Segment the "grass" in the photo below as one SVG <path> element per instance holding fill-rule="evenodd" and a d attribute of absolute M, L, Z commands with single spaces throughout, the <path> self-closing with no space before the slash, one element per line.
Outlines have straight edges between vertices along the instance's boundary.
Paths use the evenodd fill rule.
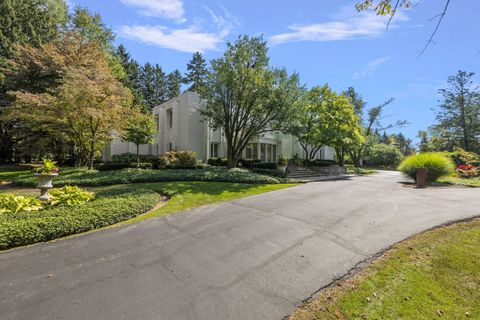
<path fill-rule="evenodd" d="M 3 184 L 10 182 L 13 179 L 21 176 L 27 174 L 31 173 L 31 171 L 29 170 L 22 169 L 18 168 L 14 167 L 16 168 L 0 168 L 0 185 Z"/>
<path fill-rule="evenodd" d="M 438 319 L 480 319 L 480 219 L 460 223 L 426 232 L 396 245 L 364 270 L 351 278 L 340 282 L 322 291 L 315 300 L 296 310 L 289 320 L 338 319 L 400 319 L 405 320 Z"/>
<path fill-rule="evenodd" d="M 460 178 L 455 176 L 445 176 L 438 179 L 437 182 L 447 184 L 456 185 L 467 186 L 476 187 L 480 187 L 480 178 L 472 178 L 468 179 L 464 178 Z"/>
<path fill-rule="evenodd" d="M 87 188 L 97 194 L 96 199 L 82 206 L 68 207 L 60 207 L 49 210 L 25 213 L 14 216 L 0 215 L 0 249 L 8 248 L 43 241 L 105 227 L 117 223 L 130 223 L 158 216 L 166 215 L 204 205 L 213 204 L 294 186 L 296 184 L 267 184 L 263 185 L 239 183 L 192 181 L 194 182 L 162 182 L 116 185 Z M 38 196 L 39 190 L 28 188 L 9 187 L 0 189 L 0 193 L 12 193 L 25 196 Z M 160 200 L 159 194 L 167 195 L 169 199 L 165 204 L 151 211 Z M 110 199 L 112 194 L 119 196 Z M 125 191 L 125 197 L 121 193 Z M 137 191 L 134 196 L 130 195 Z"/>

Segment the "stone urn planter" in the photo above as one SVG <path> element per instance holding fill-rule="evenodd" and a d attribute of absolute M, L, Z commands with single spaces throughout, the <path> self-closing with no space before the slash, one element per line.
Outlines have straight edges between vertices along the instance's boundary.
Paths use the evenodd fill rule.
<path fill-rule="evenodd" d="M 38 199 L 42 201 L 47 201 L 51 198 L 48 192 L 49 189 L 53 188 L 53 183 L 52 185 L 53 177 L 58 175 L 58 173 L 51 173 L 47 174 L 41 173 L 36 173 L 37 179 L 37 184 L 36 188 L 40 189 L 41 193 Z"/>

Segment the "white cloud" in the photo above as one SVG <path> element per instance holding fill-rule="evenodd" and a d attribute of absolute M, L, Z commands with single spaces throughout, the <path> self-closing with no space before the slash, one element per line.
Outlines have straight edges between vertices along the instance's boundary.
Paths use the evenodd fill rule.
<path fill-rule="evenodd" d="M 156 17 L 160 17 L 165 18 L 179 22 L 184 22 L 188 19 L 185 18 L 185 12 L 182 0 L 119 0 L 123 3 L 127 5 L 138 7 L 140 8 L 140 13 L 146 16 Z"/>
<path fill-rule="evenodd" d="M 232 30 L 238 23 L 228 11 L 224 9 L 224 15 L 219 15 L 205 6 L 206 13 L 208 13 L 208 19 L 197 18 L 193 24 L 188 27 L 175 29 L 159 25 L 127 25 L 121 26 L 117 32 L 120 37 L 136 40 L 148 44 L 180 51 L 185 52 L 193 52 L 198 51 L 202 52 L 215 49 L 219 43 L 222 43 Z M 208 31 L 203 30 L 202 25 L 209 25 Z"/>
<path fill-rule="evenodd" d="M 119 32 L 120 36 L 131 39 L 138 40 L 147 44 L 156 45 L 163 48 L 168 48 L 184 52 L 193 52 L 197 51 L 204 52 L 204 51 L 214 49 L 217 45 L 223 39 L 221 34 L 200 32 L 193 27 L 182 29 L 175 29 L 171 30 L 162 26 L 147 26 L 136 25 L 132 26 L 122 26 Z"/>
<path fill-rule="evenodd" d="M 373 75 L 373 73 L 377 70 L 379 66 L 391 59 L 389 58 L 391 57 L 388 56 L 384 57 L 378 58 L 372 61 L 365 65 L 365 67 L 360 71 L 353 74 L 353 78 L 356 79 L 360 79 L 369 76 Z"/>
<path fill-rule="evenodd" d="M 389 17 L 379 16 L 371 12 L 351 12 L 342 8 L 340 13 L 336 14 L 332 20 L 323 22 L 306 25 L 301 25 L 295 24 L 287 27 L 293 31 L 275 35 L 269 38 L 271 44 L 277 44 L 296 41 L 327 41 L 350 40 L 354 39 L 375 37 L 379 36 L 386 31 L 386 24 Z M 404 21 L 408 19 L 403 13 L 397 12 L 393 21 Z M 390 25 L 390 28 L 394 28 L 396 25 Z"/>

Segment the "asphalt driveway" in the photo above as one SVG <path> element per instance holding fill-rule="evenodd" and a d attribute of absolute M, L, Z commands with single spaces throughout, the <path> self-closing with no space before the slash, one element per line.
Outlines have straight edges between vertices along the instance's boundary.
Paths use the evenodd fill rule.
<path fill-rule="evenodd" d="M 317 182 L 217 205 L 198 208 L 187 212 L 50 243 L 45 243 L 0 254 L 0 319 L 97 319 L 167 319 L 280 319 L 293 311 L 296 306 L 318 289 L 349 270 L 359 262 L 396 242 L 416 233 L 443 223 L 480 214 L 480 189 L 454 188 L 415 190 L 401 184 L 399 173 L 383 172 L 369 177 L 357 177 L 347 180 Z"/>

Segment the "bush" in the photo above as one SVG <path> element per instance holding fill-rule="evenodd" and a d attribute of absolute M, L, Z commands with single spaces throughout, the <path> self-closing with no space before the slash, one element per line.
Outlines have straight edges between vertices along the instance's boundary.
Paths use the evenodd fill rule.
<path fill-rule="evenodd" d="M 94 197 L 94 193 L 85 190 L 76 186 L 68 186 L 68 185 L 61 188 L 58 188 L 51 190 L 50 195 L 51 195 L 50 204 L 53 205 L 64 205 L 71 206 L 83 204 L 93 199 Z"/>
<path fill-rule="evenodd" d="M 221 167 L 212 167 L 203 169 L 176 169 L 154 170 L 127 169 L 112 171 L 99 171 L 80 168 L 66 168 L 62 170 L 62 174 L 58 176 L 54 179 L 54 185 L 59 186 L 69 185 L 90 186 L 95 186 L 119 184 L 147 182 L 180 181 L 205 181 L 228 182 L 263 184 L 276 184 L 281 182 L 280 180 L 272 177 L 258 174 L 247 170 L 233 169 L 229 169 Z M 13 179 L 13 184 L 21 186 L 28 186 L 32 187 L 36 185 L 36 178 L 31 174 L 26 174 Z"/>
<path fill-rule="evenodd" d="M 305 160 L 303 161 L 304 165 L 309 166 L 314 166 L 323 167 L 335 165 L 336 161 L 334 160 L 315 159 L 311 160 Z"/>
<path fill-rule="evenodd" d="M 376 144 L 370 147 L 365 157 L 365 163 L 370 166 L 380 166 L 393 167 L 397 166 L 404 157 L 400 150 L 396 146 L 379 143 L 381 144 Z"/>
<path fill-rule="evenodd" d="M 41 212 L 29 212 L 25 211 L 15 214 L 8 213 L 0 215 L 0 249 L 3 249 L 45 241 L 102 227 L 132 218 L 153 208 L 160 201 L 161 196 L 152 190 L 123 188 L 97 192 L 97 199 L 85 204 L 73 207 L 52 207 Z"/>
<path fill-rule="evenodd" d="M 116 155 L 112 155 L 112 162 L 115 163 L 124 163 L 128 164 L 135 163 L 137 162 L 137 158 L 136 154 L 132 153 L 121 153 L 123 154 Z M 140 162 L 147 163 L 152 163 L 156 162 L 156 158 L 158 158 L 154 155 L 139 155 Z"/>
<path fill-rule="evenodd" d="M 167 168 L 174 169 L 179 168 L 177 169 L 195 168 L 197 165 L 197 160 L 196 153 L 191 151 L 170 151 L 161 155 L 158 159 L 158 168 L 163 169 Z"/>
<path fill-rule="evenodd" d="M 462 164 L 457 167 L 456 172 L 459 177 L 468 179 L 473 178 L 480 176 L 480 168 L 470 165 Z"/>
<path fill-rule="evenodd" d="M 226 158 L 222 158 L 218 157 L 220 158 L 209 158 L 207 161 L 208 164 L 212 166 L 227 166 L 227 160 Z"/>
<path fill-rule="evenodd" d="M 16 196 L 12 194 L 0 194 L 0 214 L 16 214 L 23 211 L 37 211 L 43 208 L 42 202 L 36 199 L 22 196 Z"/>
<path fill-rule="evenodd" d="M 137 168 L 137 163 L 119 163 L 109 162 L 105 162 L 100 164 L 96 167 L 97 170 L 102 171 L 120 170 L 128 168 Z M 152 163 L 144 163 L 142 162 L 138 164 L 138 168 L 141 169 L 152 169 L 153 166 Z"/>
<path fill-rule="evenodd" d="M 449 174 L 453 172 L 454 166 L 453 162 L 446 156 L 442 153 L 422 153 L 410 156 L 405 159 L 401 163 L 398 168 L 404 175 L 416 181 L 416 168 L 428 168 L 428 181 L 436 181 L 440 177 Z"/>
<path fill-rule="evenodd" d="M 450 156 L 457 166 L 463 165 L 474 166 L 480 166 L 480 157 L 476 154 L 472 152 L 468 152 L 460 148 L 450 153 Z"/>
<path fill-rule="evenodd" d="M 252 171 L 259 174 L 271 176 L 278 177 L 286 177 L 286 173 L 275 169 L 266 169 L 258 168 L 254 168 L 250 170 Z"/>

